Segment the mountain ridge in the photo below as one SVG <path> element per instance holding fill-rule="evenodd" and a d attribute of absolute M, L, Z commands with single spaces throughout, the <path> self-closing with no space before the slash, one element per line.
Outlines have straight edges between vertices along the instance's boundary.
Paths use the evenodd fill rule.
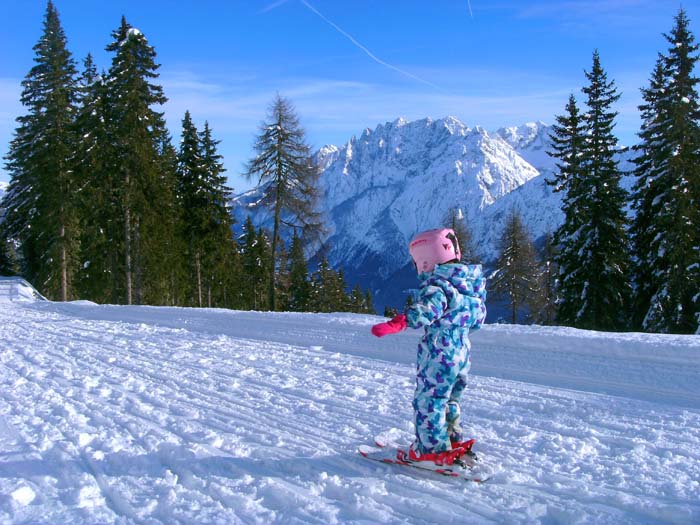
<path fill-rule="evenodd" d="M 420 231 L 441 226 L 450 208 L 461 208 L 472 234 L 474 244 L 483 262 L 494 260 L 496 240 L 500 234 L 503 211 L 495 205 L 519 188 L 532 186 L 532 190 L 521 193 L 517 199 L 526 208 L 532 208 L 531 199 L 536 198 L 553 201 L 554 206 L 543 206 L 547 217 L 534 233 L 537 238 L 543 235 L 544 223 L 558 222 L 559 200 L 551 198 L 551 191 L 536 180 L 553 169 L 554 165 L 544 152 L 548 143 L 548 126 L 540 121 L 491 132 L 480 126 L 469 127 L 454 117 L 436 119 L 428 118 L 412 121 L 401 118 L 365 129 L 342 145 L 327 145 L 320 148 L 313 157 L 322 170 L 320 178 L 321 206 L 328 229 L 323 241 L 331 265 L 343 267 L 348 281 L 369 287 L 377 299 L 375 305 L 395 303 L 406 288 L 414 285 L 415 279 L 406 247 L 411 237 Z M 234 197 L 234 213 L 239 227 L 251 212 L 254 224 L 268 226 L 270 215 L 256 205 L 263 189 L 257 188 Z"/>

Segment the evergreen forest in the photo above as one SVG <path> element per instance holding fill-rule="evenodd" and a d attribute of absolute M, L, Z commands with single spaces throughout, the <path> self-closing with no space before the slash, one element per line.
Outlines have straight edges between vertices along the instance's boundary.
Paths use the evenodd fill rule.
<path fill-rule="evenodd" d="M 19 118 L 5 161 L 12 180 L 0 207 L 0 275 L 22 275 L 49 299 L 63 301 L 83 299 L 99 303 L 168 305 L 266 310 L 374 312 L 370 294 L 357 287 L 349 291 L 341 269 L 332 269 L 324 259 L 312 273 L 308 268 L 309 248 L 323 230 L 315 205 L 315 185 L 318 175 L 292 102 L 278 95 L 271 105 L 271 118 L 278 119 L 283 140 L 259 138 L 250 174 L 276 183 L 270 194 L 276 216 L 274 231 L 254 227 L 250 220 L 243 225 L 243 233 L 235 238 L 229 205 L 231 194 L 215 134 L 207 122 L 198 127 L 189 110 L 184 114 L 178 148 L 169 132 L 161 109 L 167 99 L 159 80 L 157 53 L 144 34 L 122 18 L 105 47 L 112 57 L 108 70 L 100 70 L 89 54 L 80 68 L 71 54 L 56 6 L 48 1 L 41 37 L 34 47 L 34 65 L 23 79 L 21 100 L 26 112 Z M 272 151 L 279 153 L 270 165 L 264 163 Z M 285 238 L 279 213 L 284 212 Z M 289 188 L 303 188 L 301 193 L 293 193 Z"/>

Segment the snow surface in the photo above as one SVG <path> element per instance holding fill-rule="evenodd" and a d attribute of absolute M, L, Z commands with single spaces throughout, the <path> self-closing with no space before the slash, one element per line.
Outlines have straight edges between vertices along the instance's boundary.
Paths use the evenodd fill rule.
<path fill-rule="evenodd" d="M 0 276 L 0 303 L 20 301 L 21 302 L 33 302 L 37 300 L 46 300 L 32 285 L 25 280 L 19 277 L 6 277 Z"/>
<path fill-rule="evenodd" d="M 410 433 L 415 347 L 419 334 L 415 330 L 378 340 L 368 333 L 378 317 L 348 314 L 294 314 L 175 308 L 100 306 L 89 303 L 20 302 L 0 300 L 0 523 L 84 524 L 458 523 L 659 523 L 700 524 L 700 337 L 638 334 L 607 334 L 560 328 L 489 325 L 473 335 L 473 375 L 462 404 L 467 427 L 483 460 L 502 469 L 491 481 L 480 485 L 367 461 L 355 449 L 388 428 Z"/>

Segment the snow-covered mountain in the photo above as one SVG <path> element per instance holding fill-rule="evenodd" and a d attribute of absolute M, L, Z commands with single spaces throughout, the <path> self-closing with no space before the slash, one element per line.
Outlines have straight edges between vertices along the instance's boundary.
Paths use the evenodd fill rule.
<path fill-rule="evenodd" d="M 479 127 L 469 128 L 453 117 L 435 121 L 428 119 L 409 123 L 403 120 L 377 127 L 373 132 L 368 129 L 339 149 L 325 148 L 318 153 L 320 164 L 325 167 L 322 176 L 323 204 L 329 216 L 331 229 L 328 241 L 332 248 L 331 261 L 358 261 L 380 255 L 379 265 L 373 270 L 386 277 L 406 263 L 406 243 L 418 231 L 441 225 L 448 210 L 453 207 L 460 207 L 470 224 L 477 225 L 485 209 L 498 200 L 526 182 L 538 176 L 539 172 L 498 135 L 494 135 Z"/>
<path fill-rule="evenodd" d="M 451 116 L 440 120 L 425 119 L 411 122 L 401 119 L 369 129 L 342 146 L 326 146 L 317 151 L 316 158 L 323 171 L 320 180 L 322 194 L 321 205 L 326 217 L 328 254 L 331 264 L 343 266 L 350 283 L 359 282 L 373 291 L 376 306 L 403 304 L 406 289 L 416 284 L 407 249 L 408 242 L 418 231 L 443 226 L 448 209 L 458 206 L 463 212 L 482 263 L 490 263 L 497 257 L 497 241 L 501 234 L 508 212 L 514 208 L 519 210 L 535 242 L 556 228 L 563 219 L 560 194 L 554 194 L 544 180 L 555 168 L 554 160 L 547 155 L 550 127 L 540 121 L 490 132 L 479 126 L 471 128 Z M 254 205 L 260 198 L 260 189 L 236 197 L 234 210 L 240 225 L 251 211 L 255 224 L 264 224 L 270 217 Z"/>
<path fill-rule="evenodd" d="M 462 400 L 463 424 L 484 464 L 497 468 L 497 475 L 479 487 L 439 475 L 368 462 L 356 450 L 381 432 L 395 428 L 406 445 L 412 436 L 412 398 L 415 387 L 415 344 L 421 334 L 413 329 L 378 341 L 368 329 L 382 318 L 363 315 L 241 312 L 213 309 L 94 305 L 85 301 L 62 303 L 36 300 L 29 294 L 13 291 L 0 298 L 0 524 L 150 524 L 249 524 L 253 525 L 397 523 L 444 524 L 699 524 L 700 516 L 700 337 L 654 334 L 611 334 L 556 327 L 488 325 L 472 335 L 472 373 Z"/>

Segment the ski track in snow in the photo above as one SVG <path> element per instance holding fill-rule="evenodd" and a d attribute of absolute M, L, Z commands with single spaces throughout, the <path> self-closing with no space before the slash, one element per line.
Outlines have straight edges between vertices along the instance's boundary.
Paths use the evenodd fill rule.
<path fill-rule="evenodd" d="M 484 355 L 485 370 L 525 381 L 474 374 L 462 403 L 464 421 L 483 459 L 503 468 L 491 481 L 480 485 L 367 461 L 355 449 L 385 429 L 398 428 L 409 437 L 414 376 L 413 358 L 418 331 L 379 341 L 368 335 L 373 316 L 280 314 L 39 302 L 0 304 L 0 523 L 142 524 L 395 523 L 700 523 L 700 409 L 698 401 L 700 338 L 668 338 L 674 352 L 653 362 L 660 384 L 648 384 L 648 374 L 627 353 L 628 382 L 616 383 L 603 368 L 606 339 L 592 333 L 525 327 L 487 327 L 474 337 L 474 370 Z M 568 338 L 584 372 L 547 368 L 558 352 L 546 335 Z M 625 362 L 624 345 L 617 340 L 612 364 Z M 687 371 L 677 389 L 673 387 L 674 366 Z M 641 363 L 654 354 L 638 346 Z M 512 355 L 518 340 L 528 354 Z M 665 403 L 647 401 L 659 391 Z"/>

